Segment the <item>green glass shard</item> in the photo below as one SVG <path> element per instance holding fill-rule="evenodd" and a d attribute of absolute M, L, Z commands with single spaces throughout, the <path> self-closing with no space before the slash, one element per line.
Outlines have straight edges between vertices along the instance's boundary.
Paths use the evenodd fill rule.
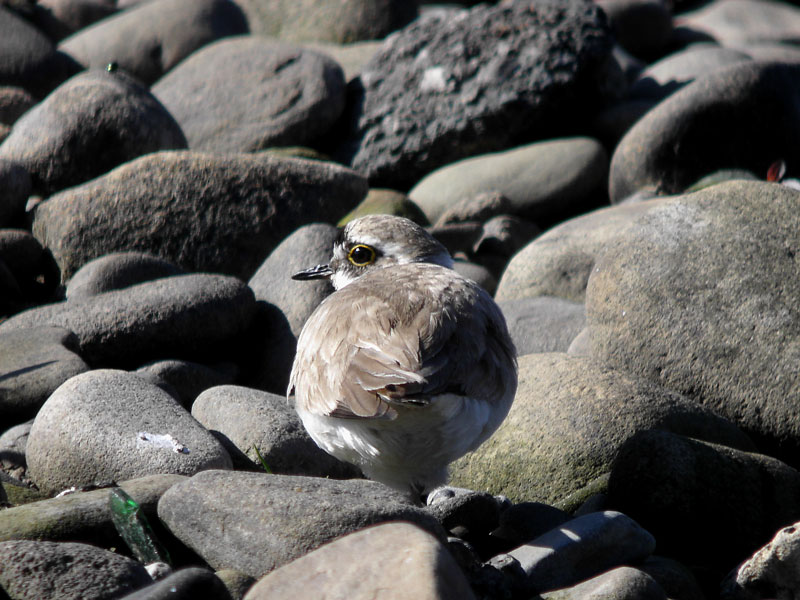
<path fill-rule="evenodd" d="M 158 541 L 145 515 L 136 501 L 122 489 L 118 487 L 112 487 L 109 494 L 109 505 L 113 523 L 118 532 L 138 560 L 144 564 L 159 562 L 170 564 L 169 554 Z"/>

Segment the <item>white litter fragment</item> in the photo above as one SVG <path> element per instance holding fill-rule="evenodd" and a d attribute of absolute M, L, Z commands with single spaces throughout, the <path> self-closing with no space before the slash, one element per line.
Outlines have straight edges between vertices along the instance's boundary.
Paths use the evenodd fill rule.
<path fill-rule="evenodd" d="M 137 445 L 141 446 L 147 444 L 153 447 L 170 449 L 176 453 L 189 454 L 190 450 L 184 445 L 179 442 L 169 434 L 157 434 L 146 432 L 138 432 L 137 437 Z"/>
<path fill-rule="evenodd" d="M 56 495 L 55 498 L 59 498 L 76 492 L 79 490 L 74 486 L 71 487 L 66 489 L 65 489 Z"/>

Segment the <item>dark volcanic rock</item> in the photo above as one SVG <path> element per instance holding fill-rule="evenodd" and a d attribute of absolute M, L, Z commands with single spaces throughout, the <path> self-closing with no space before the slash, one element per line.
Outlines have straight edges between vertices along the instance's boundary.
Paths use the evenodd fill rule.
<path fill-rule="evenodd" d="M 366 194 L 367 182 L 353 171 L 331 163 L 245 154 L 220 156 L 188 152 L 150 154 L 116 169 L 105 176 L 54 196 L 38 206 L 33 226 L 35 234 L 52 252 L 61 269 L 65 280 L 89 260 L 111 252 L 135 250 L 159 256 L 187 270 L 225 272 L 247 280 L 277 244 L 299 226 L 316 221 L 335 221 L 355 206 Z"/>
<path fill-rule="evenodd" d="M 186 148 L 186 141 L 177 123 L 158 101 L 144 88 L 126 75 L 97 70 L 81 73 L 63 84 L 43 101 L 23 115 L 15 124 L 10 135 L 0 147 L 0 156 L 20 163 L 31 175 L 34 192 L 45 195 L 88 180 L 138 156 L 159 150 Z"/>
<path fill-rule="evenodd" d="M 357 101 L 349 138 L 339 150 L 342 157 L 377 184 L 405 190 L 431 170 L 464 157 L 510 147 L 523 141 L 572 130 L 578 115 L 587 116 L 596 109 L 602 94 L 600 80 L 608 80 L 606 70 L 612 42 L 603 12 L 592 4 L 576 0 L 536 2 L 520 1 L 499 6 L 481 5 L 448 19 L 435 17 L 421 19 L 389 38 L 362 71 L 363 96 Z"/>

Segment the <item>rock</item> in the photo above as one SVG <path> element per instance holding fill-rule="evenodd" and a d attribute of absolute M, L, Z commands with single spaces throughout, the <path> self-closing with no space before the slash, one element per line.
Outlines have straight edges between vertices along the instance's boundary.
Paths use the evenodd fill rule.
<path fill-rule="evenodd" d="M 146 282 L 121 290 L 39 307 L 23 312 L 0 324 L 0 334 L 41 326 L 60 327 L 73 331 L 77 335 L 80 355 L 92 365 L 137 366 L 156 359 L 167 357 L 211 361 L 229 360 L 244 349 L 238 347 L 254 315 L 256 307 L 251 290 L 238 279 L 221 275 L 191 274 Z"/>
<path fill-rule="evenodd" d="M 385 521 L 405 520 L 416 524 L 444 539 L 437 521 L 425 511 L 407 503 L 395 492 L 378 483 L 365 480 L 336 481 L 318 478 L 257 473 L 205 471 L 174 487 L 161 498 L 158 509 L 159 517 L 177 537 L 196 551 L 215 569 L 234 568 L 254 577 L 259 577 L 342 535 Z"/>
<path fill-rule="evenodd" d="M 756 444 L 761 451 L 797 466 L 800 447 L 800 422 L 795 417 L 798 411 L 796 346 L 800 341 L 800 324 L 795 300 L 800 292 L 797 260 L 798 192 L 784 186 L 764 182 L 736 181 L 720 184 L 689 195 L 667 200 L 651 209 L 622 236 L 610 243 L 595 265 L 587 288 L 586 305 L 592 352 L 596 359 L 675 390 L 736 423 Z"/>
<path fill-rule="evenodd" d="M 470 158 L 447 165 L 429 174 L 410 190 L 409 197 L 421 208 L 431 222 L 436 222 L 459 201 L 488 193 L 498 193 L 509 200 L 508 208 L 503 212 L 525 217 L 537 223 L 559 221 L 584 211 L 588 206 L 597 204 L 606 180 L 608 165 L 608 156 L 600 143 L 590 138 L 569 138 L 535 143 L 503 152 Z"/>
<path fill-rule="evenodd" d="M 498 527 L 501 514 L 501 502 L 489 493 L 445 486 L 436 489 L 429 493 L 426 499 L 428 511 L 435 516 L 445 530 L 461 537 L 469 537 L 486 534 Z"/>
<path fill-rule="evenodd" d="M 345 0 L 333 3 L 322 0 L 282 0 L 267 2 L 256 0 L 235 0 L 246 14 L 250 31 L 257 35 L 275 36 L 285 40 L 345 43 L 367 40 L 381 39 L 417 17 L 417 3 L 404 0 Z"/>
<path fill-rule="evenodd" d="M 0 123 L 11 125 L 25 112 L 36 104 L 36 99 L 28 92 L 24 88 L 4 85 L 0 87 Z"/>
<path fill-rule="evenodd" d="M 89 370 L 88 366 L 78 353 L 78 339 L 68 329 L 44 326 L 0 332 L 0 398 L 0 420 L 7 425 L 19 423 L 33 417 L 53 391 L 69 378 Z"/>
<path fill-rule="evenodd" d="M 238 386 L 226 385 L 208 389 L 197 398 L 192 407 L 192 416 L 212 432 L 220 436 L 224 444 L 233 446 L 232 456 L 239 453 L 246 455 L 249 468 L 263 469 L 256 450 L 264 460 L 272 473 L 329 477 L 337 479 L 359 477 L 360 473 L 355 467 L 334 458 L 319 448 L 308 435 L 294 409 L 283 395 L 278 395 Z"/>
<path fill-rule="evenodd" d="M 22 479 L 27 465 L 25 454 L 27 442 L 33 420 L 11 427 L 0 434 L 0 470 L 11 473 L 20 472 L 22 476 L 17 476 L 17 479 Z"/>
<path fill-rule="evenodd" d="M 615 148 L 623 136 L 639 119 L 656 105 L 656 101 L 648 99 L 635 99 L 619 101 L 600 111 L 592 123 L 590 129 L 593 135 L 607 148 Z"/>
<path fill-rule="evenodd" d="M 305 596 L 311 586 L 325 590 L 326 595 L 357 600 L 366 600 L 387 594 L 399 600 L 407 600 L 423 598 L 433 600 L 474 600 L 475 596 L 461 570 L 446 547 L 429 533 L 409 523 L 388 523 L 371 527 L 342 537 L 266 575 L 245 595 L 245 600 L 286 600 Z M 370 557 L 366 561 L 354 560 L 355 557 Z"/>
<path fill-rule="evenodd" d="M 489 269 L 476 263 L 462 260 L 454 260 L 453 269 L 461 275 L 476 282 L 482 287 L 492 296 L 496 290 L 497 282 L 495 277 Z"/>
<path fill-rule="evenodd" d="M 96 70 L 78 74 L 60 86 L 44 100 L 28 111 L 15 123 L 10 135 L 0 146 L 0 157 L 18 162 L 30 173 L 33 192 L 45 196 L 96 177 L 119 165 L 142 155 L 160 150 L 186 148 L 186 141 L 176 121 L 147 90 L 122 73 Z"/>
<path fill-rule="evenodd" d="M 604 366 L 590 359 L 555 353 L 550 354 L 530 354 L 519 358 L 519 386 L 510 413 L 495 434 L 479 448 L 451 465 L 451 484 L 505 495 L 513 501 L 532 500 L 553 503 L 582 488 L 609 471 L 622 443 L 640 430 L 665 429 L 750 450 L 753 444 L 729 422 L 690 400 L 647 381 Z"/>
<path fill-rule="evenodd" d="M 708 34 L 721 44 L 727 46 L 750 42 L 759 42 L 766 41 L 795 43 L 800 35 L 800 9 L 787 3 L 755 0 L 727 0 L 723 2 L 711 2 L 695 11 L 681 15 L 680 23 L 684 25 Z"/>
<path fill-rule="evenodd" d="M 572 518 L 569 514 L 553 506 L 537 502 L 520 502 L 509 507 L 500 513 L 499 525 L 492 533 L 492 538 L 501 542 L 505 547 L 505 551 L 515 548 L 533 540 L 568 521 Z"/>
<path fill-rule="evenodd" d="M 224 583 L 210 570 L 198 567 L 188 567 L 179 570 L 139 591 L 124 596 L 121 600 L 194 600 L 198 598 L 207 598 L 215 600 L 233 600 Z"/>
<path fill-rule="evenodd" d="M 296 337 L 286 316 L 279 307 L 262 300 L 257 302 L 257 310 L 250 329 L 247 346 L 250 351 L 250 360 L 245 362 L 244 373 L 240 382 L 250 387 L 285 396 L 296 349 Z"/>
<path fill-rule="evenodd" d="M 257 300 L 268 302 L 281 310 L 289 322 L 292 334 L 297 338 L 305 322 L 320 302 L 332 292 L 333 288 L 328 280 L 294 281 L 290 277 L 300 271 L 318 264 L 327 264 L 331 257 L 338 229 L 326 223 L 314 223 L 300 228 L 285 238 L 270 254 L 258 269 L 248 283 L 254 293 Z M 270 340 L 269 345 L 274 348 L 274 340 Z"/>
<path fill-rule="evenodd" d="M 195 399 L 204 391 L 210 388 L 233 383 L 236 379 L 239 369 L 235 363 L 220 363 L 216 365 L 206 365 L 190 361 L 174 360 L 161 360 L 150 363 L 138 368 L 135 373 L 146 380 L 160 387 L 175 397 L 187 409 L 191 407 Z"/>
<path fill-rule="evenodd" d="M 58 48 L 72 57 L 85 68 L 102 69 L 113 62 L 146 85 L 150 85 L 188 56 L 206 44 L 227 36 L 243 34 L 248 31 L 246 22 L 241 11 L 234 3 L 223 0 L 161 0 L 156 4 L 143 2 L 139 5 L 84 29 L 62 41 Z"/>
<path fill-rule="evenodd" d="M 19 221 L 24 213 L 26 203 L 31 191 L 31 179 L 26 169 L 16 162 L 0 158 L 0 184 L 2 191 L 0 195 L 0 227 L 4 227 Z"/>
<path fill-rule="evenodd" d="M 600 81 L 608 85 L 605 69 L 609 63 L 612 41 L 602 12 L 593 5 L 578 1 L 560 2 L 551 1 L 532 4 L 526 1 L 492 6 L 482 5 L 447 18 L 434 16 L 418 20 L 386 40 L 381 48 L 362 70 L 359 83 L 353 87 L 355 111 L 345 140 L 340 145 L 337 153 L 376 185 L 405 191 L 426 174 L 456 160 L 512 147 L 529 140 L 550 137 L 559 130 L 553 125 L 569 118 L 572 130 L 577 115 L 588 117 L 604 95 Z"/>
<path fill-rule="evenodd" d="M 382 41 L 378 40 L 342 44 L 311 42 L 306 42 L 301 45 L 327 55 L 336 61 L 341 67 L 344 73 L 345 82 L 349 82 L 359 75 L 364 65 L 368 62 L 381 46 Z"/>
<path fill-rule="evenodd" d="M 216 576 L 224 583 L 230 594 L 232 600 L 242 600 L 247 592 L 255 583 L 256 579 L 238 571 L 231 569 L 222 569 L 215 572 Z"/>
<path fill-rule="evenodd" d="M 496 216 L 510 213 L 513 208 L 511 200 L 498 191 L 488 191 L 479 193 L 474 196 L 466 196 L 454 202 L 438 217 L 435 226 L 443 226 L 453 223 L 460 223 L 472 221 L 484 222 Z M 448 166 L 433 173 L 435 174 L 447 171 Z M 470 160 L 461 161 L 460 165 Z"/>
<path fill-rule="evenodd" d="M 148 585 L 152 581 L 143 565 L 134 560 L 109 551 L 84 544 L 39 541 L 16 540 L 0 542 L 0 586 L 12 599 L 27 600 L 57 597 L 64 600 L 111 600 L 121 595 Z"/>
<path fill-rule="evenodd" d="M 52 494 L 73 486 L 79 487 L 108 481 L 129 479 L 157 473 L 193 474 L 204 469 L 230 469 L 232 464 L 229 455 L 215 438 L 189 415 L 170 395 L 133 374 L 114 370 L 96 370 L 72 378 L 52 394 L 37 415 L 30 433 L 27 450 L 30 477 L 43 492 Z"/>
<path fill-rule="evenodd" d="M 37 97 L 43 97 L 65 80 L 79 71 L 81 67 L 70 58 L 56 50 L 48 38 L 25 20 L 4 6 L 0 6 L 0 39 L 2 43 L 0 49 L 0 85 L 20 87 Z"/>
<path fill-rule="evenodd" d="M 371 188 L 362 202 L 338 222 L 338 226 L 344 226 L 350 221 L 360 217 L 372 214 L 390 214 L 407 218 L 423 226 L 429 225 L 428 219 L 419 207 L 403 193 L 394 190 L 375 188 Z"/>
<path fill-rule="evenodd" d="M 667 594 L 654 579 L 644 572 L 638 569 L 626 566 L 621 566 L 569 587 L 541 594 L 542 600 L 576 600 L 588 598 L 606 598 L 616 600 L 667 600 Z"/>
<path fill-rule="evenodd" d="M 606 511 L 582 516 L 572 520 L 507 553 L 518 562 L 524 572 L 524 578 L 520 583 L 527 594 L 539 593 L 570 586 L 615 567 L 642 560 L 651 554 L 655 547 L 655 538 L 632 519 L 618 512 Z"/>
<path fill-rule="evenodd" d="M 306 145 L 326 133 L 343 111 L 345 99 L 345 83 L 342 71 L 338 64 L 327 56 L 307 49 L 254 36 L 243 36 L 216 42 L 196 52 L 153 86 L 153 92 L 181 125 L 191 149 L 216 153 L 233 152 L 251 152 L 274 146 Z"/>
<path fill-rule="evenodd" d="M 798 532 L 799 523 L 795 523 L 778 531 L 772 540 L 736 569 L 722 583 L 721 597 L 727 600 L 751 600 L 768 596 L 776 598 L 791 598 L 800 587 L 800 536 Z"/>
<path fill-rule="evenodd" d="M 36 3 L 32 17 L 35 24 L 52 39 L 59 40 L 98 21 L 106 18 L 117 12 L 116 2 L 112 0 L 40 0 Z"/>
<path fill-rule="evenodd" d="M 555 352 L 565 352 L 573 340 L 585 326 L 585 310 L 583 304 L 553 297 L 540 296 L 499 302 L 500 307 L 506 319 L 509 331 L 519 356 L 532 353 Z"/>
<path fill-rule="evenodd" d="M 743 168 L 765 176 L 771 163 L 779 156 L 789 164 L 800 164 L 800 151 L 795 143 L 800 131 L 800 64 L 748 62 L 730 66 L 700 77 L 662 102 L 634 125 L 619 143 L 612 157 L 609 179 L 609 194 L 612 202 L 617 202 L 644 188 L 651 188 L 662 194 L 681 192 L 703 176 L 723 168 Z"/>
<path fill-rule="evenodd" d="M 597 257 L 612 240 L 624 235 L 625 230 L 634 219 L 664 200 L 656 199 L 648 201 L 600 209 L 567 221 L 547 231 L 520 250 L 509 263 L 498 285 L 496 300 L 504 301 L 543 296 L 552 296 L 583 303 L 587 283 Z"/>
<path fill-rule="evenodd" d="M 23 303 L 27 305 L 52 301 L 58 284 L 60 275 L 57 267 L 50 254 L 29 231 L 22 229 L 0 229 L 0 259 L 6 266 L 20 292 Z"/>
<path fill-rule="evenodd" d="M 617 510 L 624 511 L 656 536 L 660 553 L 691 566 L 705 592 L 717 590 L 720 579 L 769 540 L 777 529 L 797 521 L 800 516 L 800 473 L 774 458 L 688 438 L 663 431 L 646 431 L 634 436 L 621 449 L 612 469 L 608 487 L 608 505 Z"/>
<path fill-rule="evenodd" d="M 214 155 L 189 152 L 151 154 L 122 166 L 101 178 L 54 196 L 37 207 L 33 228 L 36 236 L 51 250 L 67 281 L 79 267 L 92 259 L 111 252 L 136 250 L 158 256 L 190 271 L 226 272 L 247 280 L 281 240 L 301 225 L 317 221 L 334 222 L 360 201 L 367 192 L 367 181 L 350 170 L 330 163 L 297 159 L 276 158 L 265 155 Z"/>
<path fill-rule="evenodd" d="M 673 31 L 671 4 L 663 0 L 599 0 L 598 4 L 607 15 L 613 31 L 619 44 L 629 52 L 636 56 L 651 59 L 663 53 L 671 40 Z"/>
<path fill-rule="evenodd" d="M 85 491 L 79 491 L 56 498 L 45 499 L 0 511 L 0 540 L 25 539 L 29 540 L 74 541 L 106 547 L 125 547 L 113 523 L 109 508 L 109 488 L 102 488 Z M 172 474 L 157 474 L 121 482 L 119 486 L 137 502 L 142 513 L 158 533 L 158 537 L 163 541 L 166 536 L 160 535 L 163 530 L 157 519 L 156 506 L 159 498 L 170 487 L 186 477 Z"/>
<path fill-rule="evenodd" d="M 81 298 L 85 298 L 109 291 L 122 289 L 139 283 L 185 273 L 182 269 L 171 263 L 155 256 L 140 252 L 119 252 L 101 256 L 86 263 L 71 277 L 66 287 L 65 294 L 67 298 L 72 300 Z"/>
<path fill-rule="evenodd" d="M 686 48 L 682 51 L 671 54 L 649 66 L 641 72 L 631 87 L 629 92 L 630 96 L 659 101 L 700 77 L 731 65 L 752 60 L 749 55 L 742 51 L 734 49 L 711 45 Z"/>
<path fill-rule="evenodd" d="M 637 568 L 646 573 L 655 580 L 667 594 L 668 598 L 679 598 L 683 600 L 706 600 L 696 579 L 688 567 L 675 560 L 660 556 L 651 556 L 637 564 Z"/>

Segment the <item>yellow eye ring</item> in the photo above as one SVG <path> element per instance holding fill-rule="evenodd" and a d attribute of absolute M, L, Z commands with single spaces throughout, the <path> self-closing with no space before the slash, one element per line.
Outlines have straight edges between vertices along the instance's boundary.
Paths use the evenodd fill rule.
<path fill-rule="evenodd" d="M 363 267 L 373 263 L 376 258 L 375 250 L 369 246 L 361 244 L 359 244 L 352 247 L 348 253 L 347 258 L 352 264 L 359 267 Z"/>

